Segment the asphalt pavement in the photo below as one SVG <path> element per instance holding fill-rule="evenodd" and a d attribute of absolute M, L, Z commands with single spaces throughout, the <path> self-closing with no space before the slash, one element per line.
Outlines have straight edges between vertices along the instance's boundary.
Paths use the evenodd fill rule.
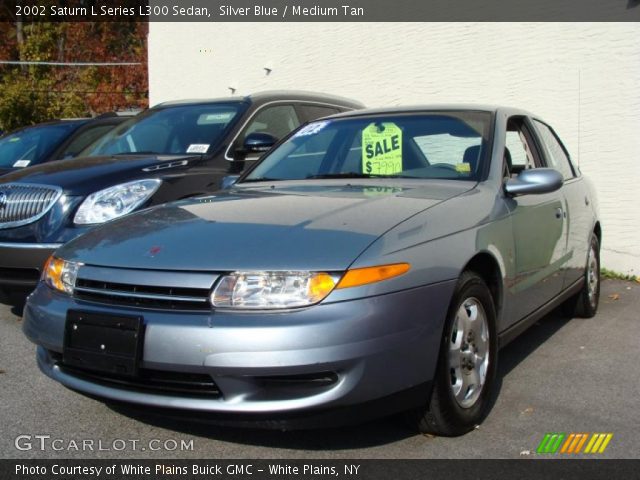
<path fill-rule="evenodd" d="M 603 282 L 600 312 L 592 319 L 564 319 L 557 313 L 551 313 L 500 352 L 499 394 L 486 421 L 467 435 L 456 438 L 438 438 L 416 434 L 404 426 L 396 416 L 357 426 L 320 430 L 284 432 L 209 426 L 164 420 L 113 407 L 70 391 L 40 374 L 35 361 L 35 348 L 22 334 L 20 313 L 0 304 L 0 458 L 226 458 L 247 459 L 270 458 L 308 459 L 379 458 L 527 458 L 544 456 L 536 453 L 537 446 L 547 432 L 613 433 L 613 437 L 603 454 L 579 456 L 605 458 L 639 458 L 638 410 L 640 395 L 640 283 L 609 280 Z M 567 454 L 557 454 L 553 457 L 568 458 Z"/>

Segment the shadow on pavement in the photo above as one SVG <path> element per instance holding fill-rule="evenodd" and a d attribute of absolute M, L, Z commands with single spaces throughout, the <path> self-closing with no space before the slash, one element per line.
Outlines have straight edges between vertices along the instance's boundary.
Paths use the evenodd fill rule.
<path fill-rule="evenodd" d="M 534 324 L 523 333 L 499 351 L 498 368 L 496 383 L 485 418 L 490 415 L 500 394 L 504 378 L 524 360 L 556 333 L 559 330 L 571 320 L 562 315 L 560 307 L 547 315 Z"/>
<path fill-rule="evenodd" d="M 24 309 L 24 304 L 16 306 L 14 306 L 10 308 L 11 313 L 19 318 L 22 318 Z"/>
<path fill-rule="evenodd" d="M 499 378 L 506 376 L 541 345 L 572 320 L 563 316 L 558 308 L 544 317 L 533 325 L 521 335 L 515 339 L 500 351 L 499 363 L 498 367 L 499 373 Z"/>

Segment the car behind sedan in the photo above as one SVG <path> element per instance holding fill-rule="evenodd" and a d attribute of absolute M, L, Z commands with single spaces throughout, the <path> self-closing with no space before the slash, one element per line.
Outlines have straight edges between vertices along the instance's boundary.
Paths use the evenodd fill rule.
<path fill-rule="evenodd" d="M 271 91 L 239 97 L 167 102 L 151 108 L 122 124 L 89 146 L 74 159 L 35 166 L 0 178 L 0 302 L 20 305 L 36 285 L 46 259 L 57 247 L 98 225 L 146 207 L 215 191 L 220 188 L 226 175 L 239 173 L 302 123 L 324 116 L 363 107 L 359 102 L 327 94 L 292 91 Z"/>
<path fill-rule="evenodd" d="M 105 113 L 93 119 L 88 118 L 57 120 L 21 128 L 5 135 L 0 138 L 0 175 L 2 175 L 51 161 L 72 158 L 76 156 L 89 145 L 113 128 L 127 119 L 130 115 L 110 113 Z"/>
<path fill-rule="evenodd" d="M 441 106 L 352 112 L 313 122 L 296 131 L 226 191 L 153 208 L 98 227 L 55 251 L 25 309 L 24 333 L 37 345 L 37 360 L 42 372 L 71 389 L 103 399 L 186 411 L 201 418 L 208 413 L 223 421 L 248 419 L 282 427 L 278 419 L 326 424 L 407 410 L 420 431 L 444 435 L 462 435 L 485 418 L 495 380 L 499 348 L 559 304 L 571 315 L 593 316 L 598 308 L 600 226 L 595 195 L 551 127 L 536 116 L 510 108 Z"/>

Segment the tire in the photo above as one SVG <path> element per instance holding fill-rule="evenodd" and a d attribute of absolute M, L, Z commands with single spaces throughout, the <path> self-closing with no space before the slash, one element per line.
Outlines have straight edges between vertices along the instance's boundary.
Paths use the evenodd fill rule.
<path fill-rule="evenodd" d="M 563 312 L 566 316 L 571 317 L 592 318 L 597 312 L 599 303 L 600 289 L 600 248 L 599 241 L 596 235 L 592 233 L 590 241 L 589 251 L 585 267 L 584 278 L 584 285 L 578 294 L 566 301 L 563 305 Z"/>
<path fill-rule="evenodd" d="M 418 427 L 421 432 L 443 436 L 459 436 L 471 430 L 483 420 L 490 402 L 497 369 L 497 342 L 495 306 L 489 290 L 482 278 L 474 272 L 464 272 L 459 280 L 450 305 L 444 328 L 433 389 L 428 407 L 418 414 Z"/>

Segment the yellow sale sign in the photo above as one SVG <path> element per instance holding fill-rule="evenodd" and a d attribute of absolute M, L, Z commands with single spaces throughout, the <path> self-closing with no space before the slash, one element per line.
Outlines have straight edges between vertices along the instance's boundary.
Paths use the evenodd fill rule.
<path fill-rule="evenodd" d="M 372 123 L 362 131 L 362 172 L 371 174 L 388 175 L 400 173 L 403 169 L 402 162 L 402 131 L 398 126 L 393 123 L 384 123 L 378 124 Z"/>

